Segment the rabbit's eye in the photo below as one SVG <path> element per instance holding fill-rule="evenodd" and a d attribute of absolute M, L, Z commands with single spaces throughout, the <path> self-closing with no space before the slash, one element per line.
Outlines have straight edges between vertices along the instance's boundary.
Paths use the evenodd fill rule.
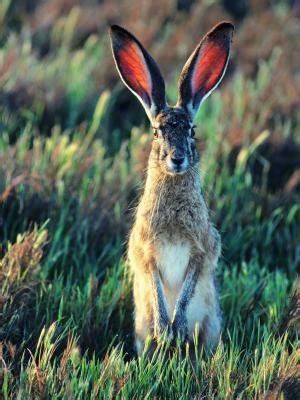
<path fill-rule="evenodd" d="M 196 126 L 193 126 L 191 129 L 191 138 L 194 138 L 195 134 L 195 130 Z"/>
<path fill-rule="evenodd" d="M 154 139 L 158 139 L 159 135 L 159 133 L 158 129 L 154 129 L 154 135 L 153 133 Z"/>

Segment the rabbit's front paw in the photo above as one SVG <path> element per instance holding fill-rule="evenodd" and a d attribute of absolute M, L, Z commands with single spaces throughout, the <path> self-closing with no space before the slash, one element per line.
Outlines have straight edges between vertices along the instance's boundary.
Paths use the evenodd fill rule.
<path fill-rule="evenodd" d="M 157 341 L 161 340 L 162 338 L 167 340 L 171 340 L 172 341 L 174 337 L 172 327 L 170 323 L 166 323 L 168 324 L 164 324 L 164 326 L 160 326 L 158 330 L 157 328 L 155 331 L 155 337 Z"/>
<path fill-rule="evenodd" d="M 174 340 L 176 340 L 179 335 L 181 341 L 184 342 L 188 340 L 187 320 L 186 319 L 185 317 L 176 317 L 172 324 Z"/>

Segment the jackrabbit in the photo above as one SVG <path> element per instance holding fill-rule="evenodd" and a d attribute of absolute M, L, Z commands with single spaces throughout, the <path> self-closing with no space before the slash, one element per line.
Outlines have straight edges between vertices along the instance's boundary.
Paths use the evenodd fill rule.
<path fill-rule="evenodd" d="M 110 30 L 112 49 L 116 65 L 121 78 L 127 87 L 135 94 L 142 104 L 151 122 L 154 134 L 144 191 L 137 208 L 135 222 L 130 235 L 128 249 L 128 257 L 134 280 L 135 326 L 137 353 L 142 353 L 147 335 L 158 340 L 165 330 L 168 338 L 175 339 L 179 334 L 182 340 L 191 340 L 195 332 L 199 332 L 199 340 L 205 347 L 215 347 L 219 341 L 221 328 L 221 321 L 214 279 L 214 273 L 220 253 L 221 245 L 219 234 L 210 221 L 207 208 L 203 198 L 199 170 L 199 154 L 195 145 L 193 119 L 202 101 L 215 89 L 222 79 L 228 63 L 233 27 L 230 22 L 221 22 L 211 29 L 203 38 L 184 66 L 179 79 L 178 88 L 178 100 L 176 106 L 169 106 L 166 101 L 164 80 L 155 61 L 133 35 L 121 27 L 113 25 Z M 198 323 L 198 330 L 194 329 Z"/>

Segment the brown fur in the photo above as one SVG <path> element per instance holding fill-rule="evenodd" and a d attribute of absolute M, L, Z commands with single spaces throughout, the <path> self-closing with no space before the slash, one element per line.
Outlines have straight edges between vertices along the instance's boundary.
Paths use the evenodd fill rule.
<path fill-rule="evenodd" d="M 153 295 L 150 282 L 149 273 L 152 269 L 157 269 L 156 257 L 157 253 L 157 244 L 163 237 L 172 242 L 182 239 L 188 240 L 191 246 L 191 257 L 197 260 L 197 267 L 199 271 L 199 279 L 210 277 L 214 271 L 220 251 L 220 240 L 217 232 L 210 222 L 207 209 L 202 195 L 198 160 L 194 166 L 183 175 L 174 176 L 163 173 L 157 156 L 158 152 L 158 144 L 154 141 L 152 145 L 148 166 L 148 172 L 145 187 L 137 209 L 135 222 L 130 235 L 128 250 L 129 263 L 134 276 L 134 292 L 136 332 L 137 338 L 143 343 L 147 335 L 154 336 L 154 324 L 152 307 L 153 301 Z M 207 305 L 207 309 L 214 308 L 218 309 L 215 293 L 207 292 L 204 300 Z M 205 337 L 209 332 L 208 314 L 206 315 L 201 331 Z M 215 345 L 219 336 L 219 332 L 215 332 L 216 336 Z M 203 338 L 203 342 L 208 343 L 207 338 Z M 165 285 L 165 290 L 169 289 Z"/>
<path fill-rule="evenodd" d="M 145 187 L 137 209 L 135 222 L 130 235 L 128 247 L 128 257 L 134 280 L 135 326 L 137 352 L 142 353 L 147 335 L 158 341 L 165 331 L 169 340 L 175 340 L 178 335 L 184 340 L 192 340 L 197 324 L 201 342 L 206 346 L 216 346 L 220 335 L 220 324 L 219 309 L 213 275 L 220 253 L 220 236 L 209 220 L 208 212 L 202 194 L 199 170 L 199 154 L 195 144 L 192 120 L 200 104 L 219 83 L 225 72 L 228 60 L 233 26 L 227 22 L 222 22 L 214 27 L 202 40 L 184 67 L 179 80 L 179 93 L 177 105 L 173 107 L 167 106 L 164 83 L 157 64 L 134 36 L 123 28 L 112 25 L 110 32 L 113 53 L 118 70 L 123 81 L 142 103 L 154 129 L 154 138 L 148 164 L 148 169 Z"/>

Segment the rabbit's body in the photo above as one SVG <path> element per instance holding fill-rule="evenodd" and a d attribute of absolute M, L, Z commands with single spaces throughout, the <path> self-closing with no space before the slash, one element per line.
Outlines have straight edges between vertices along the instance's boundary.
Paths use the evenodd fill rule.
<path fill-rule="evenodd" d="M 220 236 L 209 220 L 207 208 L 202 195 L 199 171 L 199 154 L 194 141 L 194 128 L 192 120 L 202 100 L 206 98 L 222 79 L 228 62 L 230 44 L 233 27 L 230 23 L 224 22 L 216 26 L 205 36 L 186 63 L 179 80 L 179 97 L 176 106 L 171 107 L 166 103 L 164 82 L 156 63 L 134 36 L 119 26 L 111 27 L 112 47 L 117 67 L 123 81 L 142 103 L 154 129 L 154 138 L 148 164 L 146 184 L 138 206 L 134 225 L 130 235 L 128 250 L 128 257 L 134 280 L 135 326 L 137 352 L 141 354 L 147 335 L 159 339 L 166 329 L 169 339 L 176 339 L 178 334 L 184 340 L 192 340 L 197 324 L 200 343 L 209 346 L 215 346 L 220 336 L 220 322 L 219 309 L 214 280 L 214 272 L 220 253 Z"/>
<path fill-rule="evenodd" d="M 198 322 L 202 343 L 215 345 L 219 337 L 220 331 L 220 319 L 217 302 L 213 274 L 220 251 L 220 242 L 218 233 L 212 226 L 208 218 L 208 212 L 202 196 L 198 166 L 188 174 L 172 177 L 173 176 L 162 177 L 159 168 L 155 168 L 150 156 L 148 173 L 144 193 L 137 208 L 136 219 L 130 237 L 128 249 L 128 256 L 134 279 L 135 317 L 136 323 L 137 347 L 141 348 L 147 335 L 154 335 L 154 320 L 152 310 L 151 280 L 149 278 L 149 269 L 157 268 L 161 277 L 169 320 L 172 321 L 176 304 L 181 290 L 190 260 L 195 259 L 198 271 L 198 277 L 193 296 L 186 309 L 188 327 L 187 332 L 188 339 L 192 339 L 196 324 Z"/>

